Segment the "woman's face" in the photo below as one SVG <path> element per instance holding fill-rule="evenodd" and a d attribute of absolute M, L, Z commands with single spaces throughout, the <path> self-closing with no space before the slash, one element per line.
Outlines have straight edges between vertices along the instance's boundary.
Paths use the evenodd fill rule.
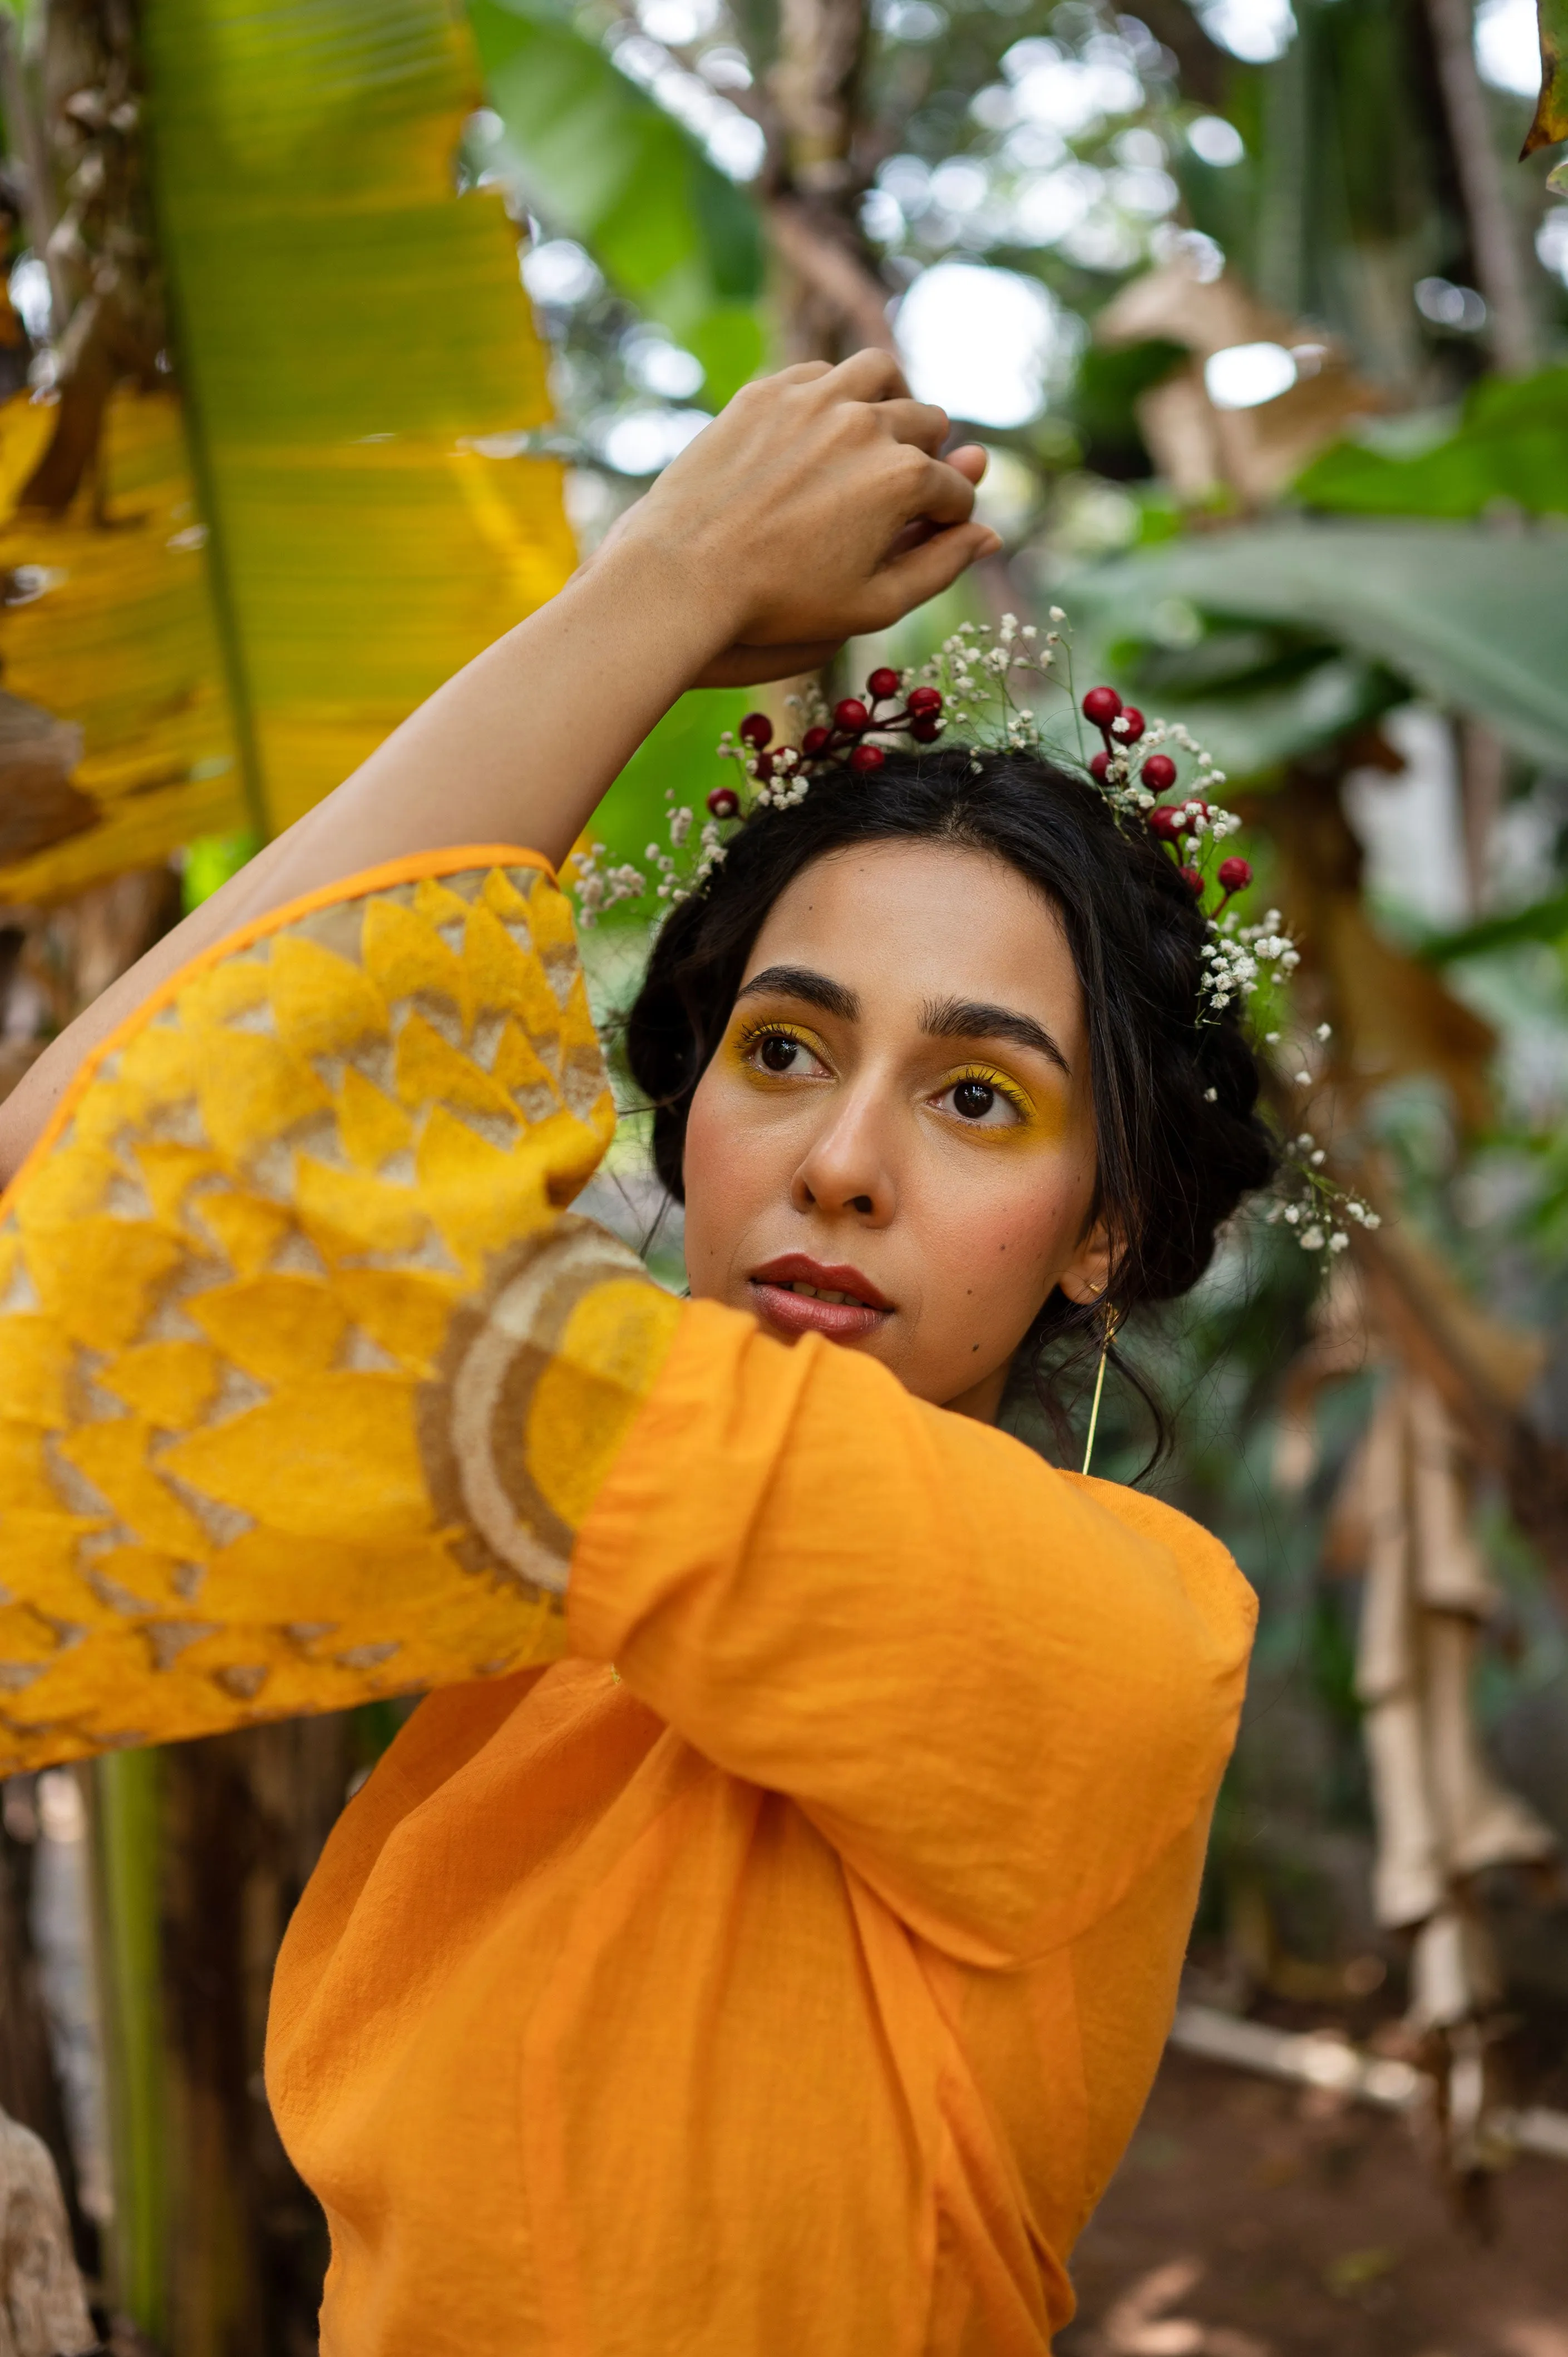
<path fill-rule="evenodd" d="M 1086 1301 L 1105 1283 L 1106 1243 L 1090 1219 L 1095 1182 L 1095 1136 L 1082 1001 L 1068 943 L 1054 909 L 1009 866 L 982 852 L 900 840 L 858 846 L 816 861 L 779 899 L 759 932 L 725 1036 L 693 1096 L 685 1146 L 686 1254 L 692 1294 L 749 1310 L 784 1340 L 814 1330 L 884 1361 L 916 1396 L 980 1415 L 995 1415 L 1013 1353 L 1054 1286 Z"/>

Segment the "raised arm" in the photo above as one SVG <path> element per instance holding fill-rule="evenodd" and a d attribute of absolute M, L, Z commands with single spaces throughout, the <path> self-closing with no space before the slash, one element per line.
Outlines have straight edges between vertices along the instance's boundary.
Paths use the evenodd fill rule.
<path fill-rule="evenodd" d="M 970 518 L 980 453 L 938 458 L 949 425 L 941 411 L 913 402 L 888 356 L 866 351 L 832 370 L 810 363 L 746 387 L 660 479 L 597 554 L 553 601 L 497 641 L 428 700 L 341 785 L 153 950 L 54 1042 L 0 1108 L 0 1187 L 14 1176 L 84 1057 L 166 979 L 214 942 L 301 896 L 383 863 L 450 845 L 505 843 L 534 850 L 557 866 L 639 743 L 686 687 L 773 679 L 811 665 L 850 634 L 885 627 L 944 587 L 996 541 Z"/>

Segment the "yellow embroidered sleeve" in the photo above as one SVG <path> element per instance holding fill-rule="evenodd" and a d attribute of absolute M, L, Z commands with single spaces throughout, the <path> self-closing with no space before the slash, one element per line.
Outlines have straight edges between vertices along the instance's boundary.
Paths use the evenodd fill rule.
<path fill-rule="evenodd" d="M 563 1213 L 607 1148 L 615 1117 L 564 899 L 547 873 L 512 853 L 456 852 L 359 878 L 274 914 L 178 974 L 96 1056 L 0 1208 L 0 1775 L 121 1744 L 166 1740 L 554 1659 L 564 1647 L 564 1598 L 575 1531 L 667 1351 L 681 1309 L 603 1230 Z"/>

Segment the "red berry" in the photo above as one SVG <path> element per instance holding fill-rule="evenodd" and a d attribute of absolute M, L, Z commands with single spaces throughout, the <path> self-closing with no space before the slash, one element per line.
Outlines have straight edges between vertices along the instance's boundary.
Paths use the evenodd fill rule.
<path fill-rule="evenodd" d="M 1240 891 L 1251 884 L 1253 873 L 1251 864 L 1241 856 L 1230 856 L 1222 862 L 1218 870 L 1218 879 L 1228 895 Z"/>
<path fill-rule="evenodd" d="M 933 714 L 922 714 L 910 720 L 908 732 L 918 743 L 928 744 L 937 741 L 941 733 L 941 723 L 940 717 Z"/>
<path fill-rule="evenodd" d="M 1101 750 L 1091 757 L 1088 766 L 1091 776 L 1101 785 L 1108 783 L 1110 765 L 1112 757 L 1108 751 Z"/>
<path fill-rule="evenodd" d="M 738 798 L 734 791 L 726 787 L 720 787 L 708 794 L 706 803 L 707 809 L 714 819 L 724 821 L 732 819 L 738 815 L 740 806 Z"/>
<path fill-rule="evenodd" d="M 1158 793 L 1166 791 L 1176 784 L 1177 776 L 1176 765 L 1166 754 L 1157 752 L 1148 755 L 1141 766 L 1140 781 L 1152 791 Z"/>
<path fill-rule="evenodd" d="M 929 685 L 920 685 L 911 690 L 908 698 L 908 710 L 916 717 L 934 716 L 941 711 L 943 699 L 940 691 Z"/>
<path fill-rule="evenodd" d="M 1115 690 L 1106 685 L 1099 685 L 1087 692 L 1082 700 L 1082 708 L 1086 717 L 1097 727 L 1108 729 L 1111 723 L 1122 710 L 1122 700 Z"/>
<path fill-rule="evenodd" d="M 1160 840 L 1174 844 L 1186 830 L 1179 810 L 1172 805 L 1160 805 L 1147 813 L 1147 823 L 1152 833 Z"/>
<path fill-rule="evenodd" d="M 867 683 L 868 692 L 874 700 L 885 700 L 894 697 L 898 692 L 900 683 L 897 672 L 888 667 L 878 667 L 870 674 Z"/>
<path fill-rule="evenodd" d="M 857 734 L 865 729 L 869 724 L 870 715 L 865 704 L 857 698 L 849 697 L 840 701 L 834 708 L 833 717 L 837 726 L 847 733 Z"/>
<path fill-rule="evenodd" d="M 1184 865 L 1178 870 L 1178 874 L 1195 899 L 1200 898 L 1204 889 L 1204 879 L 1201 873 L 1195 866 Z"/>
<path fill-rule="evenodd" d="M 1125 705 L 1117 718 L 1119 723 L 1112 732 L 1120 744 L 1130 745 L 1141 737 L 1146 726 L 1144 716 L 1136 707 Z"/>
<path fill-rule="evenodd" d="M 755 712 L 746 716 L 740 723 L 738 733 L 741 739 L 759 751 L 768 744 L 773 733 L 773 724 L 766 713 Z"/>
<path fill-rule="evenodd" d="M 760 782 L 768 782 L 772 779 L 774 772 L 774 756 L 766 751 L 757 753 L 752 768 L 755 778 Z"/>
<path fill-rule="evenodd" d="M 828 727 L 819 725 L 807 729 L 802 739 L 801 749 L 804 756 L 811 758 L 820 755 L 829 743 L 831 733 Z"/>
<path fill-rule="evenodd" d="M 852 770 L 860 772 L 869 772 L 879 769 L 884 763 L 885 754 L 882 748 L 873 744 L 862 744 L 856 746 L 850 755 L 849 765 Z"/>

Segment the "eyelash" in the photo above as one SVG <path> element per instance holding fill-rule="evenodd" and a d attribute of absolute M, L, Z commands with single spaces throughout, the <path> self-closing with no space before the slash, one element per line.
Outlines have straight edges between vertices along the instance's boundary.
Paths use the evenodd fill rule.
<path fill-rule="evenodd" d="M 736 1050 L 742 1059 L 750 1059 L 763 1041 L 768 1039 L 779 1039 L 812 1056 L 820 1055 L 808 1036 L 776 1018 L 763 1018 L 744 1026 L 736 1043 Z M 769 1075 L 769 1077 L 790 1077 L 787 1075 Z"/>
<path fill-rule="evenodd" d="M 940 1093 L 944 1094 L 951 1089 L 969 1082 L 976 1082 L 991 1088 L 1011 1106 L 1022 1123 L 1029 1119 L 1031 1108 L 1015 1083 L 1004 1073 L 993 1068 L 974 1065 L 967 1067 L 950 1075 L 944 1083 Z"/>
<path fill-rule="evenodd" d="M 972 1080 L 991 1088 L 1009 1104 L 1021 1123 L 1029 1120 L 1031 1108 L 1015 1085 L 1000 1070 L 979 1065 L 969 1065 L 949 1075 L 938 1094 L 945 1094 L 951 1089 Z M 807 1036 L 778 1018 L 763 1018 L 745 1026 L 737 1041 L 737 1051 L 743 1060 L 750 1060 L 763 1041 L 771 1038 L 782 1039 L 812 1057 L 820 1053 Z M 768 1075 L 775 1078 L 787 1078 L 790 1075 Z"/>

